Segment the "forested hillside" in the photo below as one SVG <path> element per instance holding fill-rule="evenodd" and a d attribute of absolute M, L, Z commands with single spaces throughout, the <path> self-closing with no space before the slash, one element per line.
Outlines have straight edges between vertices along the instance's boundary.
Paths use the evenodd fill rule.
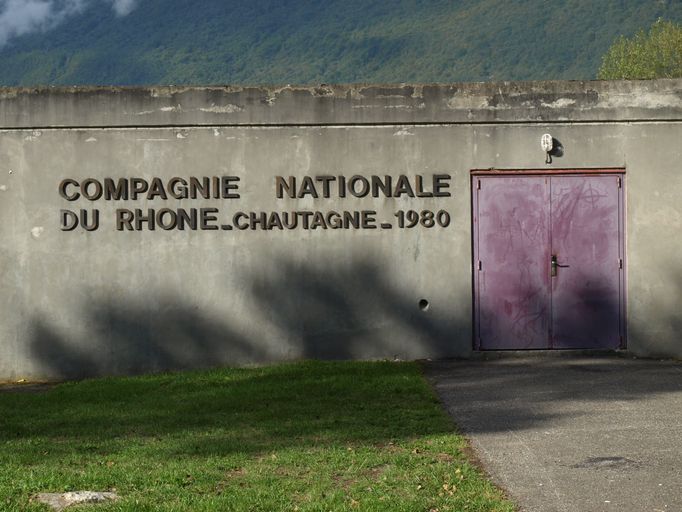
<path fill-rule="evenodd" d="M 8 38 L 0 50 L 0 85 L 71 84 L 241 84 L 365 82 L 432 82 L 545 79 L 588 79 L 596 76 L 601 57 L 618 34 L 630 35 L 661 17 L 682 22 L 682 0 L 239 0 L 138 0 L 130 12 L 122 16 L 103 0 L 78 0 L 80 7 L 67 16 Z M 9 0 L 0 0 L 0 22 L 3 6 L 7 8 Z"/>

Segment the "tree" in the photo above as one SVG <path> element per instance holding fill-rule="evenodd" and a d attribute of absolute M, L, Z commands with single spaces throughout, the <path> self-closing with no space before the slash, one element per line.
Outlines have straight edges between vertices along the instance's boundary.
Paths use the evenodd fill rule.
<path fill-rule="evenodd" d="M 623 79 L 640 79 L 673 78 L 682 77 L 682 26 L 659 18 L 650 28 L 648 32 L 641 30 L 631 38 L 621 36 L 615 41 L 602 58 L 602 63 L 597 77 L 602 80 Z"/>

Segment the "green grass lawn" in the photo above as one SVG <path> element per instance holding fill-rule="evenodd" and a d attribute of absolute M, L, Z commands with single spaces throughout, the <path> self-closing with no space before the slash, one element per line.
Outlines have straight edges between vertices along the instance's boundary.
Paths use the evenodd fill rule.
<path fill-rule="evenodd" d="M 116 503 L 77 507 L 73 510 L 130 511 L 221 511 L 225 510 L 270 511 L 384 510 L 389 511 L 511 511 L 515 509 L 466 458 L 466 442 L 456 431 L 414 363 L 336 363 L 310 362 L 258 368 L 217 370 L 127 378 L 110 378 L 63 384 L 40 393 L 0 392 L 0 511 L 44 510 L 44 506 L 29 502 L 34 493 L 74 490 L 115 490 L 122 498 Z"/>

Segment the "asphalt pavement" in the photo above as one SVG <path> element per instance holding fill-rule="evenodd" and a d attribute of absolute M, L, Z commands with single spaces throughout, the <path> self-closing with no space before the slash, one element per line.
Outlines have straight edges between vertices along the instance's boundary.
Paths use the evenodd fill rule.
<path fill-rule="evenodd" d="M 682 362 L 642 360 L 613 356 L 541 356 L 536 355 L 474 361 L 446 361 L 425 363 L 425 372 L 457 426 L 468 437 L 484 468 L 495 482 L 526 512 L 682 512 Z"/>

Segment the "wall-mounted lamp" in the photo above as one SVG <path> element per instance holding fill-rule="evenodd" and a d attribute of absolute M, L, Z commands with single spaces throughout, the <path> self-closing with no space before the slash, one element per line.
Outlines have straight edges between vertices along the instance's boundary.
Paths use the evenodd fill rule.
<path fill-rule="evenodd" d="M 554 148 L 554 140 L 551 134 L 546 133 L 542 135 L 541 140 L 541 146 L 543 150 L 546 154 L 546 158 L 545 163 L 548 164 L 552 163 L 551 153 Z"/>

